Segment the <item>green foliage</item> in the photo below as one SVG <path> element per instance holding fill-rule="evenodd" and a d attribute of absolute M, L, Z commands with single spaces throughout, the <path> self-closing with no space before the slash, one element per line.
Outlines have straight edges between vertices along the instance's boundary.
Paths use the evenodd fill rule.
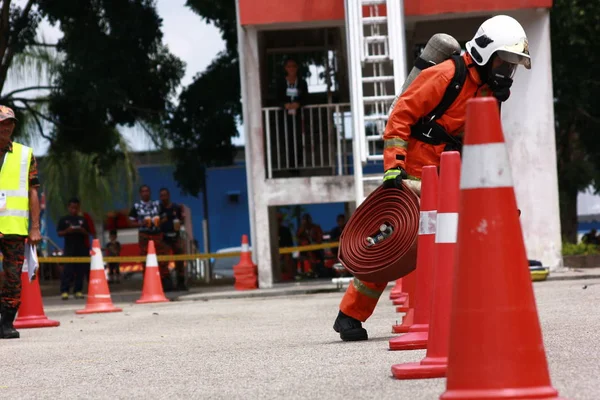
<path fill-rule="evenodd" d="M 58 43 L 58 49 L 65 53 L 65 58 L 57 70 L 56 87 L 50 98 L 50 112 L 56 122 L 54 132 L 55 151 L 66 153 L 74 151 L 95 155 L 94 160 L 101 169 L 113 164 L 119 156 L 117 126 L 133 126 L 138 122 L 161 125 L 167 116 L 166 112 L 170 106 L 169 97 L 174 94 L 184 72 L 184 63 L 171 54 L 162 43 L 161 21 L 156 12 L 154 1 L 146 0 L 111 1 L 104 0 L 69 2 L 48 0 L 43 2 L 42 8 L 52 23 L 59 23 L 64 36 Z"/>
<path fill-rule="evenodd" d="M 576 244 L 567 242 L 563 242 L 562 253 L 563 256 L 586 255 L 591 255 L 600 254 L 598 247 L 599 246 L 587 244 L 582 242 Z"/>
<path fill-rule="evenodd" d="M 226 50 L 220 53 L 205 71 L 196 76 L 193 82 L 181 92 L 178 106 L 173 110 L 168 127 L 165 133 L 168 140 L 172 145 L 172 158 L 175 164 L 174 177 L 183 192 L 197 196 L 203 187 L 205 174 L 201 172 L 208 166 L 232 165 L 235 154 L 235 148 L 231 143 L 231 139 L 238 135 L 237 121 L 241 119 L 241 97 L 239 65 L 238 61 L 235 4 L 233 0 L 222 1 L 202 0 L 189 0 L 186 4 L 208 22 L 213 23 L 219 28 L 226 43 Z"/>
<path fill-rule="evenodd" d="M 88 0 L 74 1 L 52 0 L 29 0 L 20 2 L 21 6 L 10 0 L 0 0 L 0 103 L 13 108 L 19 121 L 13 137 L 28 144 L 35 135 L 40 135 L 50 142 L 49 154 L 41 160 L 40 167 L 52 212 L 62 214 L 67 197 L 79 196 L 85 208 L 100 217 L 105 207 L 114 198 L 114 187 L 125 187 L 129 198 L 135 178 L 135 168 L 128 149 L 118 127 L 140 127 L 159 145 L 163 144 L 164 128 L 173 107 L 171 101 L 184 73 L 184 63 L 172 54 L 162 42 L 161 20 L 157 14 L 155 0 Z M 41 19 L 45 19 L 62 30 L 63 36 L 56 45 L 39 38 L 38 30 Z M 35 78 L 40 84 L 7 92 L 3 91 L 8 75 L 14 81 Z M 42 80 L 50 81 L 50 86 L 40 86 Z"/>
<path fill-rule="evenodd" d="M 68 154 L 64 154 L 51 150 L 48 155 L 39 161 L 42 181 L 49 203 L 49 212 L 51 217 L 55 219 L 64 214 L 67 201 L 72 197 L 79 197 L 83 208 L 99 219 L 106 212 L 112 209 L 115 203 L 122 201 L 131 202 L 133 194 L 132 187 L 137 178 L 137 171 L 131 157 L 131 153 L 125 140 L 121 135 L 115 132 L 118 138 L 119 154 L 114 164 L 101 170 L 91 155 L 76 151 Z M 124 188 L 125 192 L 121 191 L 114 188 Z M 120 198 L 116 196 L 124 196 Z"/>
<path fill-rule="evenodd" d="M 600 63 L 600 43 L 596 39 L 600 34 L 600 3 L 586 0 L 556 0 L 551 11 L 551 30 L 553 81 L 555 100 L 556 134 L 559 186 L 561 198 L 561 222 L 563 233 L 569 240 L 574 241 L 576 235 L 577 219 L 576 199 L 578 192 L 593 184 L 597 192 L 600 188 L 600 142 L 597 138 L 597 133 L 600 128 L 600 77 L 595 66 Z"/>

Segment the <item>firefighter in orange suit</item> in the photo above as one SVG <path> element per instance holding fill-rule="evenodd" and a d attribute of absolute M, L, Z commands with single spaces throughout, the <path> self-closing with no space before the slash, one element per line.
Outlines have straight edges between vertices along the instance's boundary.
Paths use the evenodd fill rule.
<path fill-rule="evenodd" d="M 399 97 L 389 117 L 384 135 L 384 170 L 383 187 L 388 188 L 401 188 L 402 179 L 420 180 L 423 166 L 439 164 L 442 151 L 461 150 L 466 114 L 466 103 L 469 98 L 493 95 L 502 103 L 508 99 L 515 70 L 520 63 L 530 70 L 531 64 L 526 35 L 521 25 L 513 18 L 506 16 L 496 16 L 484 22 L 479 28 L 473 39 L 466 44 L 466 51 L 463 55 L 424 69 Z M 339 312 L 333 327 L 343 341 L 368 340 L 367 331 L 361 326 L 372 314 L 381 295 L 388 283 L 374 283 L 361 281 L 355 278 L 350 284 L 341 302 Z M 463 86 L 441 115 L 432 115 L 440 105 L 447 89 L 457 78 L 459 68 L 465 68 L 463 75 Z"/>

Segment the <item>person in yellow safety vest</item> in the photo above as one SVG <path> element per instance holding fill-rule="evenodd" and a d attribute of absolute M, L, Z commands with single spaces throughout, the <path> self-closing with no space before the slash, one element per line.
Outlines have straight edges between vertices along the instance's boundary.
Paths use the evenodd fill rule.
<path fill-rule="evenodd" d="M 467 70 L 464 84 L 455 100 L 441 115 L 429 117 L 430 113 L 444 100 L 444 95 L 458 68 L 452 60 L 447 60 L 423 70 L 400 96 L 389 117 L 384 135 L 384 169 L 383 188 L 401 188 L 403 179 L 421 180 L 422 167 L 429 165 L 439 166 L 442 152 L 457 149 L 454 144 L 461 144 L 466 118 L 466 103 L 470 98 L 493 95 L 501 103 L 509 99 L 514 73 L 519 65 L 531 69 L 531 61 L 526 33 L 518 21 L 509 16 L 499 15 L 484 21 L 470 42 L 466 42 L 466 53 L 461 57 Z M 373 314 L 377 302 L 388 284 L 362 281 L 355 278 L 349 286 L 341 302 L 333 328 L 344 341 L 368 340 L 368 333 L 361 325 Z M 438 136 L 439 141 L 431 142 L 428 135 Z"/>
<path fill-rule="evenodd" d="M 37 171 L 37 164 L 31 148 L 12 141 L 11 137 L 17 121 L 13 110 L 5 106 L 0 106 L 0 250 L 3 255 L 3 267 L 5 274 L 0 295 L 0 339 L 20 338 L 19 332 L 14 329 L 13 323 L 20 305 L 21 291 L 21 272 L 24 261 L 25 241 L 35 245 L 41 241 L 40 224 L 40 209 L 38 193 L 38 188 L 40 184 Z M 29 226 L 30 220 L 31 214 L 31 227 Z"/>

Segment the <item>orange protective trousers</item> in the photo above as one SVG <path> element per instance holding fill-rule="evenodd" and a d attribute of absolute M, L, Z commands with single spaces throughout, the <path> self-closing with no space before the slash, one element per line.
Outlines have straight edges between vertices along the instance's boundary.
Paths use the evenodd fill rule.
<path fill-rule="evenodd" d="M 365 322 L 372 314 L 381 295 L 387 286 L 387 283 L 379 283 L 365 282 L 354 278 L 348 287 L 340 305 L 340 311 L 347 315 L 360 321 Z"/>

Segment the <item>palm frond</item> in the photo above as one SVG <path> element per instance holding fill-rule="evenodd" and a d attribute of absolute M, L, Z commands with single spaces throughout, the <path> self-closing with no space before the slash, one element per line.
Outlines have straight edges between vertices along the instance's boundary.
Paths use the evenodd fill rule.
<path fill-rule="evenodd" d="M 95 218 L 100 219 L 119 202 L 131 203 L 133 193 L 133 186 L 137 180 L 137 170 L 131 155 L 131 149 L 123 135 L 119 134 L 119 143 L 118 148 L 121 157 L 113 164 L 109 170 L 100 170 L 95 161 L 95 156 L 78 152 L 68 154 L 58 154 L 51 149 L 40 163 L 40 169 L 43 181 L 42 182 L 48 201 L 50 217 L 55 219 L 64 214 L 67 201 L 72 197 L 79 198 L 83 209 L 92 214 Z"/>
<path fill-rule="evenodd" d="M 29 85 L 44 85 L 54 80 L 56 68 L 62 61 L 62 55 L 53 47 L 48 45 L 43 35 L 40 36 L 37 42 L 43 45 L 33 45 L 29 46 L 22 52 L 15 55 L 12 61 L 8 74 L 8 79 L 15 84 L 21 84 L 25 82 Z"/>

